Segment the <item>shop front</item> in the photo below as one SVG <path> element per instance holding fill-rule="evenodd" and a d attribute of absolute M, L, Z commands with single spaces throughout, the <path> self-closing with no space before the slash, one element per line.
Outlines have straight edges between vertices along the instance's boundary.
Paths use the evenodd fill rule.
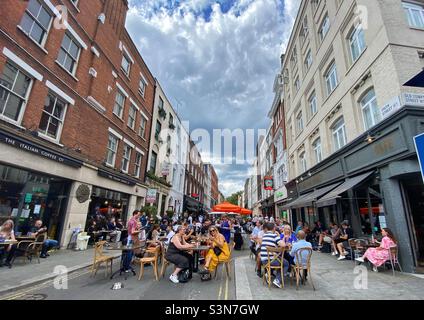
<path fill-rule="evenodd" d="M 289 215 L 288 210 L 284 208 L 284 206 L 287 202 L 288 197 L 287 188 L 284 186 L 275 191 L 274 195 L 274 199 L 276 216 L 284 221 L 290 222 L 289 221 Z"/>
<path fill-rule="evenodd" d="M 423 108 L 405 106 L 391 117 L 386 119 L 313 168 L 290 183 L 295 183 L 299 196 L 285 205 L 291 211 L 293 226 L 300 220 L 311 223 L 319 219 L 326 227 L 331 222 L 340 223 L 344 220 L 348 220 L 354 231 L 355 238 L 364 237 L 379 236 L 381 228 L 388 227 L 393 231 L 399 242 L 400 262 L 406 272 L 419 272 L 424 263 L 423 226 L 422 214 L 424 189 L 414 144 L 413 137 L 424 131 L 424 112 Z"/>
<path fill-rule="evenodd" d="M 201 202 L 194 198 L 186 195 L 184 195 L 184 199 L 183 208 L 184 213 L 192 214 L 195 216 L 197 216 L 199 214 L 204 213 L 203 210 L 203 205 Z"/>

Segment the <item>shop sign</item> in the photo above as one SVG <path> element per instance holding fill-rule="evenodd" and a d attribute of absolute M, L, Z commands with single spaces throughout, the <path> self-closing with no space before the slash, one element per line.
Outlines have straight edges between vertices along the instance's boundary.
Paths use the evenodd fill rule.
<path fill-rule="evenodd" d="M 404 93 L 403 96 L 405 104 L 406 105 L 411 106 L 424 107 L 424 94 L 410 93 Z"/>
<path fill-rule="evenodd" d="M 424 181 L 424 133 L 414 137 L 414 141 L 417 154 L 421 172 L 422 173 L 423 183 Z"/>
<path fill-rule="evenodd" d="M 273 189 L 273 177 L 269 176 L 265 177 L 264 178 L 264 189 L 267 190 L 272 191 Z"/>
<path fill-rule="evenodd" d="M 4 132 L 0 132 L 0 141 L 15 148 L 29 152 L 59 163 L 70 166 L 78 168 L 82 167 L 82 161 L 66 157 L 66 156 L 50 151 L 43 147 L 37 145 L 31 142 L 21 138 L 10 135 Z"/>
<path fill-rule="evenodd" d="M 150 204 L 156 203 L 157 193 L 157 189 L 148 189 L 147 192 L 146 199 L 146 203 L 152 203 Z"/>
<path fill-rule="evenodd" d="M 402 105 L 400 101 L 399 95 L 385 104 L 381 109 L 382 120 L 383 119 L 385 119 L 400 109 L 401 109 Z"/>
<path fill-rule="evenodd" d="M 168 176 L 170 173 L 171 164 L 169 163 L 163 163 L 162 165 L 161 172 L 162 176 Z"/>
<path fill-rule="evenodd" d="M 136 182 L 134 180 L 126 178 L 113 174 L 101 169 L 98 170 L 98 175 L 102 177 L 104 177 L 117 182 L 122 183 L 127 185 L 132 186 L 136 185 Z"/>
<path fill-rule="evenodd" d="M 32 201 L 32 196 L 34 196 L 30 193 L 26 193 L 25 196 L 25 203 L 31 203 Z"/>

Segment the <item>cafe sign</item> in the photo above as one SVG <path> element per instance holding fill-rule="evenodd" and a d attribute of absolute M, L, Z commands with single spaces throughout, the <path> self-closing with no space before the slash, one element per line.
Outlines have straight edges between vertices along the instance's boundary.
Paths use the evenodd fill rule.
<path fill-rule="evenodd" d="M 273 177 L 271 176 L 267 176 L 265 177 L 264 178 L 264 189 L 268 191 L 268 190 L 271 191 L 273 190 Z"/>
<path fill-rule="evenodd" d="M 0 142 L 4 143 L 15 148 L 31 153 L 35 154 L 44 158 L 66 165 L 78 168 L 82 167 L 82 161 L 77 160 L 58 153 L 50 150 L 42 146 L 36 144 L 23 138 L 11 135 L 11 134 L 1 131 L 0 132 Z"/>
<path fill-rule="evenodd" d="M 146 199 L 146 203 L 148 203 L 152 204 L 156 203 L 157 193 L 157 189 L 148 189 L 147 192 Z"/>

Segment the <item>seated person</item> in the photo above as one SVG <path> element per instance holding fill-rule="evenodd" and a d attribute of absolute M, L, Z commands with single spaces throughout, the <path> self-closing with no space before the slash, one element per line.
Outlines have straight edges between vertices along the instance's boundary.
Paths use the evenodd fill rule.
<path fill-rule="evenodd" d="M 359 262 L 364 262 L 365 259 L 372 263 L 373 267 L 373 271 L 378 272 L 378 267 L 382 265 L 390 259 L 389 251 L 391 247 L 397 246 L 397 241 L 392 231 L 388 228 L 382 228 L 381 230 L 383 237 L 379 247 L 375 248 L 370 248 L 366 250 L 365 254 L 361 257 L 355 259 Z"/>
<path fill-rule="evenodd" d="M 293 243 L 290 253 L 290 256 L 293 257 L 293 264 L 301 264 L 302 266 L 306 266 L 307 260 L 307 256 L 303 253 L 307 253 L 305 252 L 301 252 L 302 256 L 301 257 L 302 261 L 300 262 L 297 261 L 296 254 L 300 249 L 305 248 L 311 248 L 312 250 L 312 244 L 309 242 L 305 240 L 306 236 L 305 232 L 302 230 L 297 233 L 298 242 Z M 307 271 L 303 269 L 303 273 L 302 277 L 303 281 L 306 281 L 307 277 Z"/>
<path fill-rule="evenodd" d="M 275 225 L 270 222 L 265 222 L 263 227 L 264 231 L 264 234 L 262 238 L 260 250 L 260 256 L 261 264 L 265 266 L 268 262 L 268 258 L 267 247 L 271 247 L 276 248 L 283 246 L 282 245 L 280 238 L 275 232 Z M 276 278 L 274 279 L 273 284 L 279 288 L 283 287 L 282 286 L 282 275 L 280 269 L 275 269 L 277 272 Z M 288 261 L 282 257 L 283 261 L 284 268 L 284 272 L 286 275 L 289 265 Z M 270 266 L 280 266 L 280 262 L 277 260 L 273 260 Z M 271 278 L 266 280 L 271 281 Z"/>
<path fill-rule="evenodd" d="M 116 221 L 116 228 L 121 231 L 124 229 L 124 225 L 122 221 L 123 220 L 118 218 Z"/>
<path fill-rule="evenodd" d="M 188 249 L 193 248 L 193 246 L 186 243 L 185 239 L 186 227 L 182 226 L 178 226 L 176 234 L 172 238 L 165 256 L 165 259 L 169 262 L 175 265 L 175 269 L 169 278 L 171 282 L 175 283 L 179 283 L 178 274 L 183 270 L 188 268 L 192 270 L 193 262 L 193 257 L 185 250 Z"/>
<path fill-rule="evenodd" d="M 44 241 L 42 249 L 40 256 L 40 258 L 46 258 L 49 256 L 48 251 L 52 249 L 53 248 L 58 247 L 59 243 L 55 240 L 46 238 Z M 42 223 L 43 224 L 41 220 L 36 220 L 34 226 L 31 230 L 31 236 L 37 238 L 38 236 L 47 232 L 47 227 L 42 227 Z"/>
<path fill-rule="evenodd" d="M 11 268 L 11 262 L 14 255 L 14 253 L 16 249 L 16 245 L 6 245 L 8 246 L 4 246 L 0 247 L 0 267 L 3 267 L 3 260 L 6 255 L 6 259 L 4 265 L 9 266 L 7 267 Z M 14 228 L 14 224 L 13 220 L 6 220 L 0 228 L 0 237 L 5 240 L 8 240 L 15 241 Z"/>
<path fill-rule="evenodd" d="M 166 247 L 166 249 L 169 245 L 171 240 L 175 234 L 175 232 L 172 226 L 173 225 L 168 225 L 166 231 L 167 232 L 166 237 L 167 238 L 164 242 L 164 243 Z M 177 229 L 176 227 L 175 231 Z"/>
<path fill-rule="evenodd" d="M 341 232 L 341 228 L 336 224 L 335 223 L 331 223 L 330 225 L 331 229 L 330 228 L 331 237 L 330 235 L 331 239 L 332 251 L 333 249 L 332 255 L 334 256 L 338 254 L 337 247 L 337 243 L 339 242 L 343 242 L 343 240 L 339 240 Z"/>
<path fill-rule="evenodd" d="M 337 242 L 337 249 L 340 254 L 340 256 L 337 260 L 342 260 L 346 259 L 346 255 L 349 253 L 345 251 L 347 250 L 345 249 L 349 247 L 348 240 L 352 238 L 353 238 L 353 231 L 349 226 L 348 221 L 344 220 L 342 224 L 341 234 L 338 241 Z"/>
<path fill-rule="evenodd" d="M 209 229 L 212 224 L 211 220 L 207 219 L 208 220 L 205 220 L 200 231 L 201 235 L 207 235 L 209 231 Z"/>
<path fill-rule="evenodd" d="M 101 240 L 103 236 L 101 232 L 98 231 L 98 229 L 97 224 L 95 220 L 92 220 L 87 230 L 87 233 L 90 237 L 90 241 L 92 241 L 95 243 Z"/>
<path fill-rule="evenodd" d="M 153 226 L 151 230 L 147 235 L 147 240 L 150 241 L 158 241 L 159 239 L 159 234 L 160 226 L 156 224 L 156 225 Z"/>
<path fill-rule="evenodd" d="M 110 234 L 110 236 L 111 242 L 115 242 L 116 243 L 120 241 L 121 237 L 121 232 L 119 229 L 115 220 L 115 218 L 111 218 L 107 226 L 107 230 L 112 231 Z"/>
<path fill-rule="evenodd" d="M 283 228 L 283 232 L 280 237 L 282 244 L 282 246 L 287 248 L 289 250 L 284 252 L 284 257 L 289 263 L 289 270 L 287 271 L 290 271 L 292 265 L 294 261 L 293 262 L 293 258 L 289 253 L 290 249 L 291 250 L 293 243 L 294 243 L 299 239 L 297 239 L 295 234 L 293 233 L 291 228 L 290 225 L 285 225 Z"/>
<path fill-rule="evenodd" d="M 205 261 L 204 270 L 199 273 L 208 275 L 202 279 L 205 280 L 211 280 L 211 275 L 216 269 L 219 263 L 219 262 L 223 262 L 227 261 L 230 257 L 230 252 L 228 244 L 226 241 L 224 236 L 220 233 L 216 227 L 211 227 L 209 230 L 209 234 L 208 245 L 212 248 L 208 252 L 206 256 Z"/>

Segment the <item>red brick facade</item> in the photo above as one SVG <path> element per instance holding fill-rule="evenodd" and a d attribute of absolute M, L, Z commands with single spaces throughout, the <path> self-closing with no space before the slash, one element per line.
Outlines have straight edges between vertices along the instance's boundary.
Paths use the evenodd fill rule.
<path fill-rule="evenodd" d="M 70 0 L 36 0 L 52 15 L 52 22 L 44 44 L 40 45 L 33 40 L 19 26 L 30 2 L 22 0 L 3 0 L 0 12 L 0 75 L 7 61 L 14 63 L 4 53 L 6 48 L 32 68 L 43 76 L 42 82 L 33 78 L 22 120 L 18 125 L 26 129 L 27 133 L 38 131 L 43 110 L 44 102 L 49 91 L 45 82 L 49 81 L 75 101 L 74 105 L 68 104 L 61 134 L 58 143 L 48 142 L 52 148 L 59 148 L 62 153 L 77 151 L 86 161 L 97 166 L 104 166 L 107 151 L 109 127 L 124 138 L 119 142 L 114 169 L 120 171 L 124 144 L 124 139 L 136 148 L 132 150 L 128 174 L 132 176 L 137 148 L 144 153 L 141 169 L 140 182 L 144 182 L 146 169 L 155 91 L 155 80 L 125 29 L 125 20 L 128 7 L 127 0 L 101 0 L 79 1 L 76 8 Z M 88 48 L 81 48 L 74 76 L 65 70 L 57 61 L 64 35 L 71 31 L 54 28 L 55 13 L 49 7 L 49 1 L 53 6 L 64 5 L 68 8 L 68 24 Z M 116 94 L 118 90 L 117 82 L 128 96 L 125 101 L 122 119 L 113 114 Z M 138 106 L 134 130 L 127 126 L 131 100 Z M 133 60 L 128 77 L 121 68 L 122 56 L 126 50 Z M 148 118 L 144 139 L 138 135 L 142 114 Z M 139 92 L 139 84 L 142 76 L 147 83 L 144 96 Z M 90 96 L 98 102 L 96 109 L 89 101 Z M 97 72 L 96 78 L 89 74 L 91 67 Z M 0 118 L 0 125 L 13 126 Z M 99 17 L 102 13 L 105 15 L 104 25 Z M 45 139 L 39 138 L 41 142 L 45 144 Z"/>

